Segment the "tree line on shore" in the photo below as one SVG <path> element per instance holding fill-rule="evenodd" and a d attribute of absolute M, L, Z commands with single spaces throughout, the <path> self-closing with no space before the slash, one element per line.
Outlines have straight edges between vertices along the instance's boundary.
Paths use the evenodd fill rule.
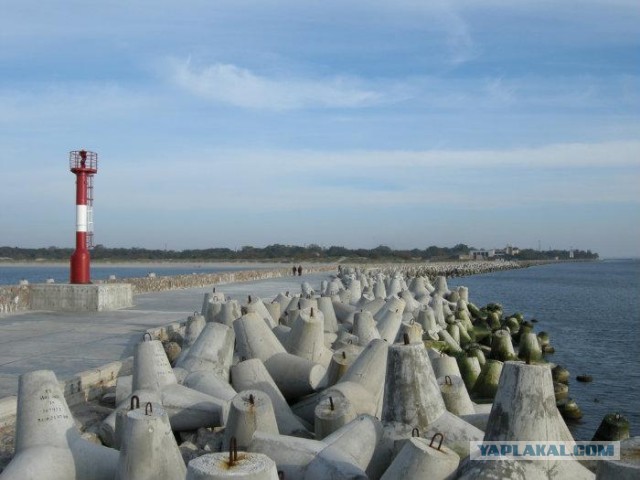
<path fill-rule="evenodd" d="M 244 246 L 240 249 L 218 248 L 175 250 L 149 249 L 135 247 L 129 248 L 111 248 L 98 244 L 91 252 L 91 259 L 109 261 L 237 261 L 241 260 L 264 261 L 365 261 L 445 261 L 465 259 L 474 248 L 463 244 L 447 247 L 430 246 L 424 249 L 398 250 L 382 245 L 372 249 L 354 249 L 338 246 L 322 247 L 318 245 L 296 246 L 276 244 L 263 247 Z M 11 261 L 67 261 L 73 252 L 73 248 L 62 248 L 53 246 L 44 248 L 25 248 L 2 246 L 0 250 L 0 260 Z M 497 258 L 512 260 L 563 260 L 570 259 L 570 250 L 546 250 L 522 249 L 515 255 L 500 254 Z M 598 258 L 598 254 L 587 250 L 573 250 L 573 260 L 590 260 Z"/>

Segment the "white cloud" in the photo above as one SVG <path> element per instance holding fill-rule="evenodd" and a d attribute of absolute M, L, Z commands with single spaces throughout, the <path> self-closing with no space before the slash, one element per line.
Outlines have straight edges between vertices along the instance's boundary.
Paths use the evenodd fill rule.
<path fill-rule="evenodd" d="M 240 107 L 256 109 L 285 110 L 313 107 L 338 108 L 351 108 L 371 106 L 385 101 L 384 95 L 374 90 L 362 87 L 359 79 L 337 76 L 321 79 L 291 78 L 271 78 L 259 75 L 247 69 L 231 64 L 216 63 L 210 66 L 198 68 L 193 66 L 190 61 L 185 62 L 171 61 L 171 76 L 174 82 L 191 93 L 212 101 L 229 104 Z"/>

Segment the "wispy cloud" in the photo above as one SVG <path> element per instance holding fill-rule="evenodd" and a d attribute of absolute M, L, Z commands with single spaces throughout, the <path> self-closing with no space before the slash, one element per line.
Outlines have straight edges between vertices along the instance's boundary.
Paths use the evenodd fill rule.
<path fill-rule="evenodd" d="M 186 61 L 173 60 L 169 62 L 171 79 L 179 86 L 194 94 L 211 101 L 228 104 L 243 108 L 277 110 L 288 110 L 304 108 L 350 108 L 365 107 L 381 103 L 386 100 L 382 93 L 363 86 L 361 81 L 355 78 L 343 76 L 334 76 L 327 78 L 310 78 L 270 77 L 255 73 L 248 69 L 231 64 L 216 63 L 210 66 L 195 67 L 190 60 Z"/>

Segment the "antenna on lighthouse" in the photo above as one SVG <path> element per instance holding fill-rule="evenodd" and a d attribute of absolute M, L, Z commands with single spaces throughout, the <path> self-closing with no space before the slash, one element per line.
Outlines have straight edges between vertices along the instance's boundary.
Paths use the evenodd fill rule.
<path fill-rule="evenodd" d="M 98 171 L 97 153 L 84 150 L 70 151 L 70 171 L 76 175 L 76 248 L 71 257 L 70 274 L 70 284 L 90 284 L 90 259 L 89 250 L 93 245 L 93 177 Z"/>

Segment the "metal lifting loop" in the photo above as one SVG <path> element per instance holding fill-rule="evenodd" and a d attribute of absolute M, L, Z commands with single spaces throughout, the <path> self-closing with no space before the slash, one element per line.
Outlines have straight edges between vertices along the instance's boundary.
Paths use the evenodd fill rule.
<path fill-rule="evenodd" d="M 145 415 L 151 415 L 152 412 L 153 414 L 153 407 L 151 402 L 147 402 L 145 406 Z"/>
<path fill-rule="evenodd" d="M 143 342 L 145 342 L 148 335 L 149 341 L 150 341 L 154 340 L 150 332 L 145 332 L 143 335 Z"/>
<path fill-rule="evenodd" d="M 229 466 L 233 466 L 235 461 L 236 462 L 238 458 L 237 443 L 236 437 L 232 437 L 230 440 L 229 453 Z"/>
<path fill-rule="evenodd" d="M 132 395 L 130 402 L 130 410 L 138 409 L 140 408 L 140 404 L 139 397 L 136 395 Z M 135 403 L 135 407 L 134 405 Z"/>
<path fill-rule="evenodd" d="M 436 438 L 436 437 L 440 437 L 440 441 L 438 445 L 437 450 L 441 451 L 440 450 L 444 439 L 444 435 L 441 433 L 438 433 L 434 434 L 429 445 L 430 447 L 434 448 L 433 445 L 433 443 Z"/>
<path fill-rule="evenodd" d="M 448 375 L 446 375 L 445 378 L 445 384 L 448 385 L 453 385 L 451 377 Z"/>
<path fill-rule="evenodd" d="M 420 432 L 418 427 L 416 427 L 412 429 L 412 437 L 420 437 Z"/>
<path fill-rule="evenodd" d="M 330 395 L 329 397 L 330 407 L 331 411 L 334 411 L 335 409 L 333 398 Z"/>

